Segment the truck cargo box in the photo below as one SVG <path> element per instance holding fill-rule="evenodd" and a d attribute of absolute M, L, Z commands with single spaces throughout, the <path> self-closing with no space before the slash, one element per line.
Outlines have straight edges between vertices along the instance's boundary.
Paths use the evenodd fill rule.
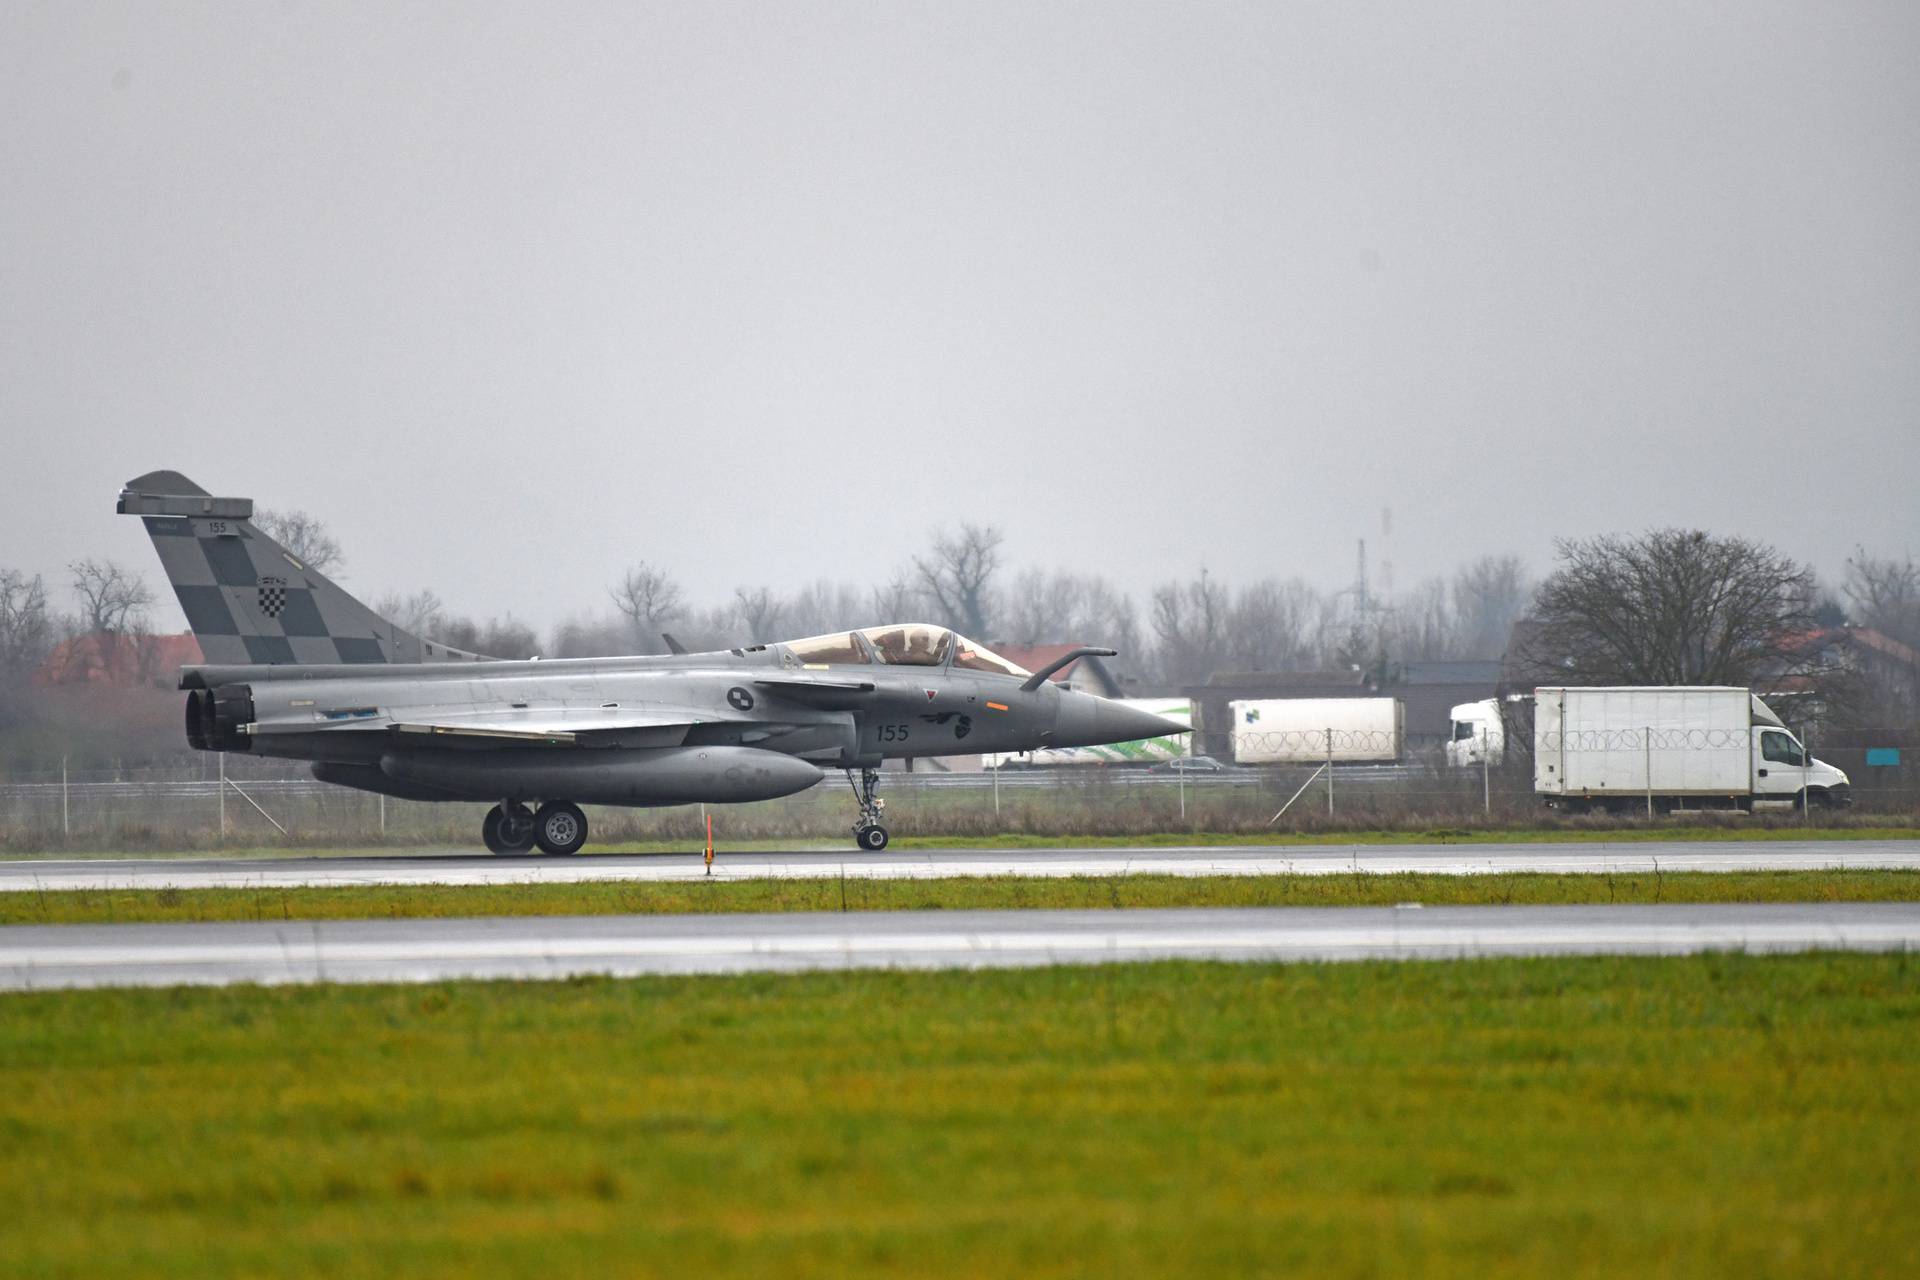
<path fill-rule="evenodd" d="M 1652 793 L 1668 796 L 1740 796 L 1751 791 L 1751 726 L 1756 723 L 1780 725 L 1778 718 L 1744 687 L 1647 687 L 1541 688 L 1535 692 L 1535 751 L 1536 791 L 1544 795 L 1597 796 Z"/>
<path fill-rule="evenodd" d="M 1232 756 L 1239 764 L 1294 763 L 1389 763 L 1400 760 L 1404 746 L 1404 704 L 1392 697 L 1327 699 L 1273 699 L 1230 702 Z"/>

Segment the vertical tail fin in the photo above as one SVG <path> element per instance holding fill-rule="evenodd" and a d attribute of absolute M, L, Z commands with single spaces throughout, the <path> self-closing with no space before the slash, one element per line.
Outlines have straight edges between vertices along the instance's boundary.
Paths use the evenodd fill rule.
<path fill-rule="evenodd" d="M 211 664 L 384 663 L 479 659 L 477 655 L 418 638 L 382 617 L 320 573 L 309 568 L 252 523 L 252 499 L 214 497 L 175 471 L 154 471 L 128 482 L 119 498 L 117 512 L 141 516 L 206 661 Z"/>

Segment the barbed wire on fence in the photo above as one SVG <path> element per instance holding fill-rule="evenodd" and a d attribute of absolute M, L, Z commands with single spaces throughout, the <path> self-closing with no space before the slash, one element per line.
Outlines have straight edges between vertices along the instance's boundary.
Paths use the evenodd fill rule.
<path fill-rule="evenodd" d="M 1236 752 L 1295 753 L 1305 756 L 1314 753 L 1363 751 L 1373 754 L 1397 754 L 1401 741 L 1399 736 L 1389 730 L 1357 730 L 1335 729 L 1301 730 L 1258 730 L 1236 729 L 1231 736 Z"/>
<path fill-rule="evenodd" d="M 1746 750 L 1751 739 L 1745 731 L 1725 729 L 1633 728 L 1612 730 L 1542 731 L 1536 737 L 1536 750 L 1594 752 L 1640 750 Z"/>

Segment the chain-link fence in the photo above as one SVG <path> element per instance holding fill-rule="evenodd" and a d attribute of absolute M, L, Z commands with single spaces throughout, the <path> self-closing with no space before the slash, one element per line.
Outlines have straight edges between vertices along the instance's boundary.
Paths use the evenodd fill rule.
<path fill-rule="evenodd" d="M 1249 833 L 1353 829 L 1429 829 L 1592 822 L 1549 814 L 1535 794 L 1530 761 L 1448 768 L 1431 763 L 1282 765 L 1193 773 L 1110 766 L 1001 770 L 988 773 L 887 772 L 881 786 L 894 834 L 978 836 L 1001 834 L 1128 836 L 1199 830 Z M 240 846 L 477 845 L 482 804 L 408 802 L 318 783 L 297 763 L 211 756 L 203 768 L 92 773 L 51 770 L 0 778 L 0 847 L 11 851 L 189 849 Z M 782 800 L 713 807 L 717 831 L 727 839 L 846 839 L 858 806 L 845 778 L 832 772 L 819 786 Z M 687 805 L 651 810 L 589 808 L 595 841 L 700 841 L 705 809 Z M 1907 777 L 1882 777 L 1854 788 L 1856 804 L 1846 822 L 1917 813 L 1920 791 Z M 1808 817 L 1824 825 L 1837 819 L 1817 809 Z M 1798 814 L 1768 820 L 1802 822 Z"/>

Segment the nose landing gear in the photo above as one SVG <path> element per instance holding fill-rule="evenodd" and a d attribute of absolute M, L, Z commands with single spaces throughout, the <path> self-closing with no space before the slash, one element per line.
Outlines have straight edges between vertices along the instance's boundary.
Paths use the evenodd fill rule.
<path fill-rule="evenodd" d="M 864 849 L 877 852 L 886 849 L 890 837 L 882 823 L 884 801 L 877 798 L 876 793 L 880 778 L 880 771 L 875 769 L 862 769 L 859 784 L 854 783 L 851 769 L 847 771 L 848 780 L 860 804 L 860 815 L 853 828 L 853 834 L 857 844 Z"/>

